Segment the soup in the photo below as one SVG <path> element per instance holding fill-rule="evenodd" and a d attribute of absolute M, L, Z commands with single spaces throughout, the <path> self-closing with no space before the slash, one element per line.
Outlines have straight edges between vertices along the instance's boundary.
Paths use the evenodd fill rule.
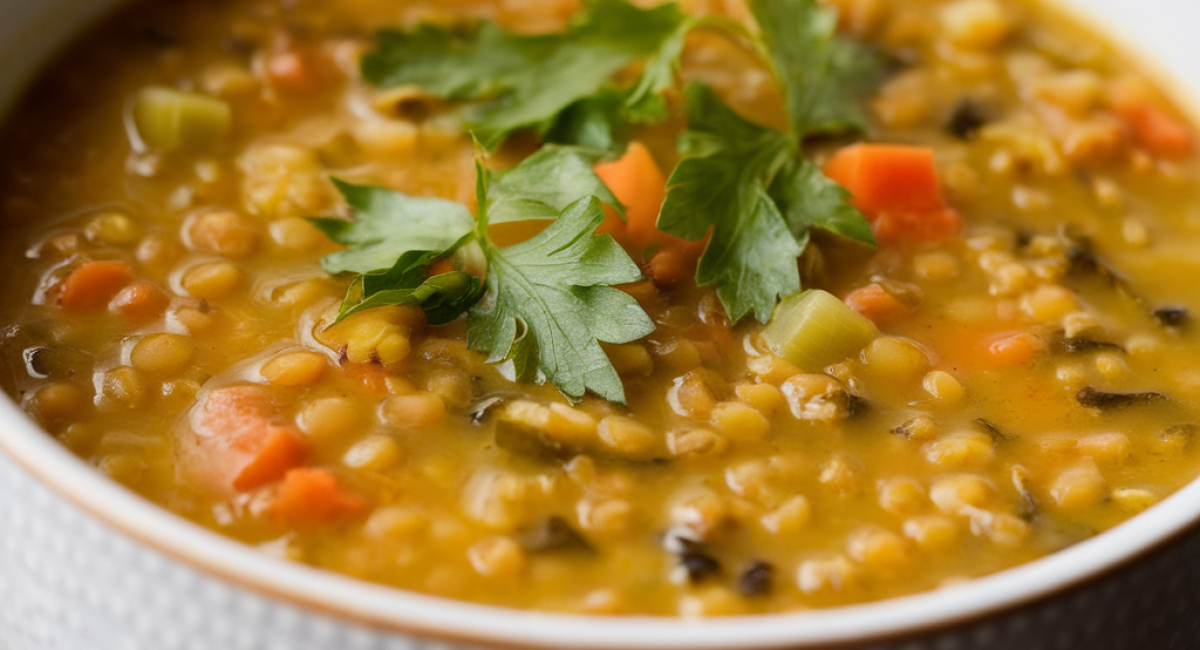
<path fill-rule="evenodd" d="M 1117 525 L 1196 477 L 1198 416 L 1192 244 L 1200 231 L 1200 187 L 1187 120 L 1110 47 L 1041 6 L 985 0 L 898 3 L 840 0 L 836 14 L 801 0 L 634 6 L 620 0 L 499 2 L 186 0 L 136 4 L 104 22 L 45 70 L 3 133 L 5 258 L 14 272 L 4 298 L 3 385 L 47 431 L 102 472 L 181 516 L 276 555 L 404 589 L 505 606 L 591 613 L 702 616 L 822 608 L 931 590 L 1038 558 Z"/>

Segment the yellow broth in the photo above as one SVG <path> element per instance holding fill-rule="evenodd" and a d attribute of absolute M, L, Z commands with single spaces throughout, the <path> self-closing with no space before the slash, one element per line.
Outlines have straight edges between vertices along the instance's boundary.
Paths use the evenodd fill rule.
<path fill-rule="evenodd" d="M 411 116 L 357 78 L 357 60 L 376 28 L 488 16 L 515 30 L 560 30 L 577 3 L 560 1 L 183 0 L 137 3 L 98 25 L 45 71 L 9 120 L 2 137 L 4 249 L 9 286 L 3 297 L 3 386 L 45 429 L 99 470 L 174 512 L 269 553 L 401 588 L 504 606 L 578 612 L 696 616 L 796 610 L 875 600 L 937 588 L 1044 556 L 1119 524 L 1196 477 L 1200 342 L 1192 326 L 1165 326 L 1154 309 L 1200 310 L 1193 249 L 1200 236 L 1200 175 L 1193 159 L 1165 160 L 1137 147 L 1102 99 L 1113 85 L 1145 84 L 1115 50 L 1043 7 L 975 0 L 900 2 L 838 0 L 843 30 L 889 52 L 898 66 L 871 101 L 871 141 L 931 145 L 949 202 L 967 221 L 962 235 L 934 245 L 885 245 L 877 252 L 822 236 L 819 256 L 807 259 L 805 281 L 840 296 L 876 281 L 906 300 L 908 310 L 859 355 L 809 375 L 763 352 L 751 319 L 728 331 L 709 289 L 642 287 L 643 304 L 659 328 L 643 341 L 609 349 L 630 397 L 629 413 L 593 397 L 573 408 L 551 387 L 514 384 L 465 346 L 465 325 L 423 326 L 410 310 L 387 310 L 355 318 L 404 339 L 383 363 L 354 363 L 354 328 L 326 330 L 349 281 L 324 274 L 318 260 L 337 248 L 302 218 L 344 212 L 329 176 L 472 204 L 475 147 L 443 105 Z M 231 495 L 206 489 L 178 467 L 189 412 L 210 388 L 263 384 L 285 419 L 306 434 L 307 466 L 326 468 L 369 505 L 359 516 L 320 525 L 285 525 L 268 513 L 275 484 Z M 234 130 L 217 150 L 201 155 L 161 156 L 133 151 L 127 136 L 130 99 L 151 84 L 196 89 L 231 105 Z M 112 311 L 66 314 L 54 297 L 67 274 L 84 260 L 122 260 L 170 298 L 164 314 L 136 325 Z M 719 38 L 691 37 L 682 75 L 708 81 L 748 117 L 778 125 L 778 93 L 752 58 Z M 496 439 L 514 401 L 556 434 L 587 438 L 570 453 L 549 454 Z M 988 362 L 985 341 L 1012 333 L 1032 337 L 1032 360 L 1007 366 Z M 669 171 L 683 118 L 675 101 L 676 118 L 637 133 Z M 1159 392 L 1168 399 L 1101 410 L 1078 403 L 1086 387 L 1113 393 Z M 987 122 L 965 141 L 947 132 L 946 123 L 965 97 L 985 108 Z M 297 51 L 318 63 L 312 87 L 287 87 L 285 56 Z M 738 2 L 693 0 L 688 9 L 749 19 Z M 488 165 L 509 167 L 533 148 L 524 140 L 501 151 Z M 1084 242 L 1120 279 L 1090 266 Z M 820 160 L 844 142 L 817 146 Z M 1164 97 L 1141 90 L 1174 116 Z"/>

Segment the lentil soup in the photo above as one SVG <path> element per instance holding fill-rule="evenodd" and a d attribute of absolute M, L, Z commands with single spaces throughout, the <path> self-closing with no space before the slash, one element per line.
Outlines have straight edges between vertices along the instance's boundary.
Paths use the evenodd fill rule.
<path fill-rule="evenodd" d="M 115 480 L 191 520 L 276 555 L 406 589 L 505 606 L 591 613 L 702 616 L 831 607 L 933 589 L 1041 557 L 1119 524 L 1196 477 L 1200 345 L 1189 317 L 1200 305 L 1193 248 L 1200 235 L 1200 172 L 1192 155 L 1194 128 L 1112 48 L 1040 5 L 992 0 L 833 0 L 832 13 L 803 0 L 707 1 L 637 8 L 621 1 L 185 0 L 137 3 L 98 26 L 43 73 L 2 133 L 4 260 L 15 270 L 3 299 L 3 386 L 50 434 Z"/>

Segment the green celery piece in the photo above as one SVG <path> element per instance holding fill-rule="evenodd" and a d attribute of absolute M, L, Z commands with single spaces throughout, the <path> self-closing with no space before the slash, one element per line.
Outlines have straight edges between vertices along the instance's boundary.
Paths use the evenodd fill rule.
<path fill-rule="evenodd" d="M 400 256 L 392 268 L 362 274 L 352 281 L 334 324 L 353 314 L 377 307 L 393 305 L 416 305 L 422 308 L 429 324 L 438 325 L 454 321 L 481 297 L 482 284 L 478 277 L 458 271 L 428 277 L 429 268 L 436 262 L 451 256 L 473 236 L 468 234 L 448 250 L 440 253 L 428 251 L 409 251 Z"/>
<path fill-rule="evenodd" d="M 512 361 L 516 381 L 549 380 L 569 399 L 578 400 L 589 391 L 614 403 L 625 404 L 624 386 L 599 342 L 622 343 L 642 338 L 654 330 L 654 324 L 631 296 L 609 286 L 640 280 L 642 273 L 612 237 L 592 234 L 603 218 L 601 202 L 594 197 L 584 198 L 567 207 L 555 222 L 529 241 L 501 249 L 487 238 L 488 215 L 486 178 L 481 170 L 478 191 L 481 207 L 476 233 L 489 263 L 484 299 L 469 311 L 468 347 L 490 353 L 489 362 Z"/>
<path fill-rule="evenodd" d="M 791 142 L 781 133 L 749 122 L 730 109 L 704 84 L 693 84 L 686 90 L 689 131 L 681 141 L 681 151 L 686 155 L 668 180 L 669 193 L 658 218 L 658 228 L 688 240 L 697 241 L 712 231 L 711 239 L 698 264 L 696 279 L 700 286 L 718 286 L 718 296 L 733 323 L 752 312 L 760 322 L 766 322 L 781 298 L 800 291 L 800 279 L 796 259 L 803 250 L 767 190 L 777 174 L 793 155 Z"/>
<path fill-rule="evenodd" d="M 232 110 L 226 102 L 204 94 L 182 91 L 166 87 L 152 86 L 143 89 L 138 93 L 133 103 L 132 116 L 138 137 L 146 147 L 154 151 L 167 154 L 177 152 L 192 153 L 208 151 L 224 140 L 230 130 L 232 121 Z"/>
<path fill-rule="evenodd" d="M 513 131 L 531 127 L 543 133 L 552 127 L 558 115 L 577 101 L 597 94 L 621 68 L 659 52 L 664 40 L 671 38 L 686 18 L 675 2 L 643 10 L 621 0 L 592 0 L 566 33 L 530 36 L 512 34 L 485 20 L 469 33 L 457 33 L 425 25 L 413 32 L 383 31 L 378 36 L 375 49 L 364 56 L 360 67 L 367 82 L 384 87 L 415 85 L 444 99 L 479 102 L 464 109 L 465 121 L 487 148 L 495 148 Z"/>
<path fill-rule="evenodd" d="M 851 309 L 835 296 L 820 290 L 810 290 L 791 297 L 779 304 L 771 321 L 761 334 L 771 352 L 806 372 L 820 372 L 826 367 L 856 354 L 879 335 L 879 331 L 871 321 Z"/>
<path fill-rule="evenodd" d="M 493 182 L 489 184 L 488 223 L 493 224 L 537 219 L 550 220 L 556 219 L 564 209 L 582 197 L 593 196 L 623 213 L 623 209 L 611 191 L 592 170 L 599 154 L 579 148 L 547 145 Z"/>
<path fill-rule="evenodd" d="M 835 133 L 866 130 L 867 121 L 861 107 L 861 101 L 876 85 L 880 76 L 879 58 L 859 44 L 836 36 L 837 17 L 835 12 L 819 7 L 814 0 L 751 0 L 750 7 L 762 31 L 762 37 L 784 96 L 792 135 L 799 140 L 816 133 Z"/>
<path fill-rule="evenodd" d="M 335 178 L 333 182 L 353 210 L 354 221 L 331 218 L 311 218 L 311 222 L 337 243 L 347 246 L 347 250 L 329 254 L 322 259 L 322 266 L 330 274 L 349 272 L 362 274 L 393 267 L 401 256 L 411 251 L 431 251 L 438 253 L 448 250 L 473 229 L 474 220 L 466 207 L 451 201 L 435 198 L 413 197 L 386 188 L 351 184 Z"/>
<path fill-rule="evenodd" d="M 788 162 L 780 172 L 770 190 L 771 195 L 781 210 L 793 233 L 802 238 L 810 227 L 817 227 L 872 247 L 876 244 L 870 225 L 860 211 L 849 203 L 851 196 L 849 192 L 826 176 L 817 165 L 803 158 L 798 158 Z"/>

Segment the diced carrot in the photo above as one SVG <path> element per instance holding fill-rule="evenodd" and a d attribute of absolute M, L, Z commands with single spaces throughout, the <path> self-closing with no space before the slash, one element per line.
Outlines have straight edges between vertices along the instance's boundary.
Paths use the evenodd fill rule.
<path fill-rule="evenodd" d="M 334 475 L 327 470 L 316 468 L 296 468 L 287 472 L 269 509 L 271 515 L 288 524 L 313 525 L 333 523 L 358 516 L 366 512 L 369 506 L 366 500 L 341 486 Z"/>
<path fill-rule="evenodd" d="M 594 171 L 625 207 L 626 220 L 623 224 L 615 210 L 607 209 L 605 220 L 597 230 L 597 234 L 611 234 L 636 259 L 641 260 L 645 251 L 653 247 L 660 249 L 678 249 L 697 259 L 703 250 L 704 242 L 689 242 L 657 229 L 656 222 L 666 196 L 666 179 L 647 147 L 639 142 L 632 142 L 619 160 L 597 164 Z"/>
<path fill-rule="evenodd" d="M 935 167 L 933 149 L 926 147 L 860 143 L 841 150 L 832 157 L 825 167 L 825 173 L 852 193 L 854 205 L 865 212 L 876 213 L 886 211 L 919 211 L 936 210 L 945 206 Z"/>
<path fill-rule="evenodd" d="M 302 464 L 307 451 L 303 434 L 286 419 L 267 391 L 260 386 L 235 386 L 212 390 L 191 417 L 191 426 L 180 443 L 182 469 L 198 483 L 216 491 L 228 493 L 250 490 L 279 480 L 290 470 Z"/>
<path fill-rule="evenodd" d="M 1031 334 L 1027 332 L 1015 333 L 1008 333 L 996 336 L 988 341 L 987 350 L 992 365 L 999 366 L 1020 366 L 1030 364 L 1039 348 L 1039 341 Z"/>
<path fill-rule="evenodd" d="M 852 195 L 852 204 L 861 210 L 874 227 L 876 237 L 883 243 L 898 241 L 938 241 L 957 234 L 962 228 L 961 216 L 946 206 L 936 169 L 933 150 L 926 147 L 861 143 L 840 150 L 826 163 L 824 170 L 827 176 L 847 189 Z"/>
<path fill-rule="evenodd" d="M 1171 159 L 1178 159 L 1186 157 L 1192 153 L 1194 145 L 1192 133 L 1185 124 L 1170 115 L 1162 109 L 1146 101 L 1135 100 L 1117 101 L 1113 108 L 1114 112 L 1126 125 L 1136 143 L 1155 156 Z"/>
<path fill-rule="evenodd" d="M 646 146 L 639 142 L 632 142 L 622 157 L 614 161 L 597 164 L 593 170 L 626 208 L 625 230 L 631 233 L 646 233 L 654 229 L 658 213 L 666 196 L 666 179 Z"/>
<path fill-rule="evenodd" d="M 268 425 L 263 431 L 255 453 L 234 479 L 233 485 L 236 490 L 243 491 L 271 483 L 279 479 L 282 472 L 303 462 L 305 454 L 305 446 L 294 428 Z"/>
<path fill-rule="evenodd" d="M 876 325 L 880 325 L 896 317 L 905 310 L 905 305 L 895 296 L 888 292 L 879 283 L 872 283 L 852 291 L 844 297 L 843 301 L 856 312 L 874 322 Z"/>
<path fill-rule="evenodd" d="M 88 312 L 103 309 L 116 294 L 133 280 L 134 274 L 129 265 L 118 261 L 90 261 L 83 264 L 73 270 L 62 282 L 59 289 L 58 304 L 65 310 L 77 312 Z"/>
<path fill-rule="evenodd" d="M 153 321 L 162 316 L 170 301 L 166 294 L 154 284 L 148 281 L 137 281 L 121 290 L 109 303 L 109 307 L 125 316 L 129 321 L 139 324 Z"/>

